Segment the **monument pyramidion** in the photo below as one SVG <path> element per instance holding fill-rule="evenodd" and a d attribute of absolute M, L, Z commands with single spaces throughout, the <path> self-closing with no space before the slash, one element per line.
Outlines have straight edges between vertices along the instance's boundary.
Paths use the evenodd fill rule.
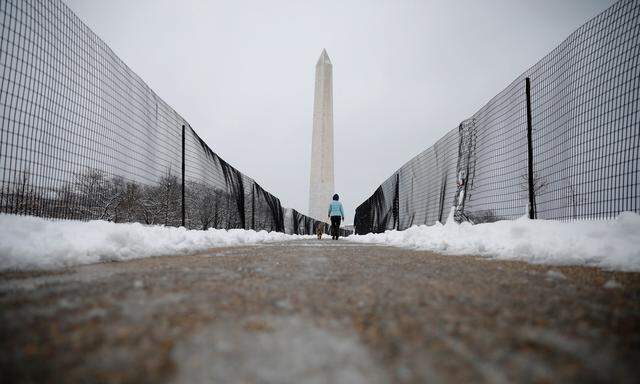
<path fill-rule="evenodd" d="M 333 134 L 333 109 L 332 86 L 332 64 L 326 51 L 324 48 L 316 65 L 313 124 L 311 159 L 310 178 L 309 211 L 309 216 L 326 222 L 328 205 L 334 192 L 334 157 Z"/>

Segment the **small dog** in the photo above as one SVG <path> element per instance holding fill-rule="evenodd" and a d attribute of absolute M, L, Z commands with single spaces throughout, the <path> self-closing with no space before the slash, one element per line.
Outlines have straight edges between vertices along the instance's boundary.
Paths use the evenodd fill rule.
<path fill-rule="evenodd" d="M 324 223 L 319 223 L 316 229 L 316 233 L 318 240 L 321 240 L 324 232 Z"/>

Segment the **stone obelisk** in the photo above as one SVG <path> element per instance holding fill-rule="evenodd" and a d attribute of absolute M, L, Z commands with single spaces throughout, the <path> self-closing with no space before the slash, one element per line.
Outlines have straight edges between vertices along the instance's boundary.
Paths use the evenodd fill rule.
<path fill-rule="evenodd" d="M 309 216 L 327 222 L 327 214 L 328 206 L 334 193 L 334 158 L 333 135 L 333 109 L 332 86 L 332 64 L 326 51 L 324 48 L 316 65 L 312 142 L 310 175 Z"/>

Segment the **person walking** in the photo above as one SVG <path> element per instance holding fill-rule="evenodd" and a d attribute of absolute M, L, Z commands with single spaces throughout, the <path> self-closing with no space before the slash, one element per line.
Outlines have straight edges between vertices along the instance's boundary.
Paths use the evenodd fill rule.
<path fill-rule="evenodd" d="M 333 201 L 330 203 L 328 211 L 328 216 L 331 222 L 331 232 L 333 240 L 338 240 L 339 236 L 339 229 L 341 220 L 344 220 L 344 214 L 343 207 L 339 199 L 338 194 L 333 194 Z"/>

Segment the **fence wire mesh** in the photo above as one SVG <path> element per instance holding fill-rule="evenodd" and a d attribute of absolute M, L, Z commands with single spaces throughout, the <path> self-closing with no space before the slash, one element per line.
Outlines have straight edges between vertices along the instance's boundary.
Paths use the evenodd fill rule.
<path fill-rule="evenodd" d="M 179 226 L 183 221 L 187 228 L 238 228 L 311 234 L 320 223 L 293 210 L 283 208 L 279 200 L 253 180 L 225 162 L 205 143 L 182 117 L 160 98 L 95 34 L 60 0 L 2 0 L 0 4 L 0 212 L 66 219 L 103 220 Z"/>
<path fill-rule="evenodd" d="M 379 232 L 389 229 L 405 229 L 412 225 L 445 222 L 452 208 L 456 221 L 466 220 L 477 223 L 521 217 L 528 208 L 535 218 L 564 220 L 612 218 L 624 211 L 640 212 L 640 188 L 638 179 L 640 160 L 640 13 L 640 2 L 635 0 L 621 0 L 582 26 L 540 61 L 516 79 L 471 117 L 449 132 L 433 146 L 409 161 L 380 186 L 373 195 L 357 208 L 355 220 L 356 233 Z M 531 115 L 532 137 L 531 143 L 527 140 L 526 77 L 531 79 Z M 532 152 L 532 177 L 529 181 L 528 150 L 530 144 Z"/>

